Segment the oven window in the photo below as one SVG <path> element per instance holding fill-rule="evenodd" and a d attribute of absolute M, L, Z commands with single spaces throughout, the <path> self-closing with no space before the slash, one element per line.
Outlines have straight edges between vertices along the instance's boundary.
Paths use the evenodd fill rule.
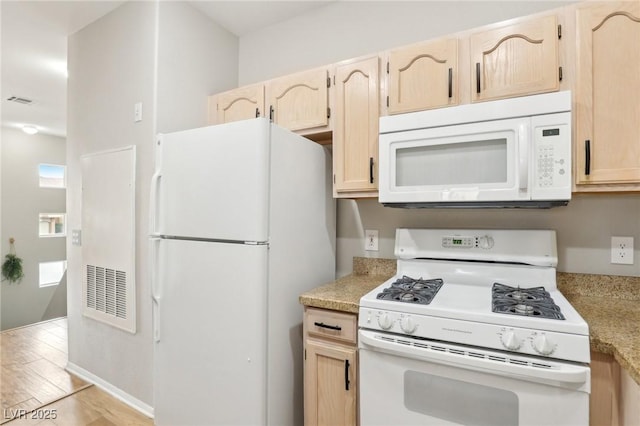
<path fill-rule="evenodd" d="M 482 385 L 423 373 L 409 370 L 404 372 L 404 406 L 409 410 L 447 421 L 459 424 L 478 426 L 486 426 L 517 425 L 519 421 L 519 405 L 518 396 L 513 392 Z"/>
<path fill-rule="evenodd" d="M 396 186 L 451 185 L 502 183 L 507 183 L 507 138 L 502 138 L 477 141 L 443 144 L 396 149 Z"/>

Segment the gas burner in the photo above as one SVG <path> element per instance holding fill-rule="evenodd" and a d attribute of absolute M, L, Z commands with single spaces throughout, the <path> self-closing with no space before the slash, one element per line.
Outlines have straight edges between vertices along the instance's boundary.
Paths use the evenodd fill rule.
<path fill-rule="evenodd" d="M 383 289 L 383 292 L 377 295 L 377 299 L 398 301 L 400 302 L 420 304 L 426 305 L 430 303 L 444 282 L 442 279 L 415 279 L 407 276 L 403 276 L 392 283 L 390 287 Z"/>
<path fill-rule="evenodd" d="M 548 293 L 543 287 L 528 288 L 512 287 L 494 282 L 492 289 L 492 311 L 498 313 L 502 313 L 527 316 L 543 318 L 564 320 L 565 319 L 560 310 Z"/>
<path fill-rule="evenodd" d="M 519 304 L 515 305 L 514 309 L 516 313 L 525 315 L 529 315 L 533 314 L 534 310 L 533 306 L 524 304 Z"/>

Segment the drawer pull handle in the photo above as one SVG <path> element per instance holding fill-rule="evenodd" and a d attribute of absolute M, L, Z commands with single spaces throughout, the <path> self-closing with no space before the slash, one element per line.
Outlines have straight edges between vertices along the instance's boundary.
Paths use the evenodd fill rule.
<path fill-rule="evenodd" d="M 349 360 L 345 360 L 345 390 L 348 391 L 349 391 Z"/>
<path fill-rule="evenodd" d="M 314 322 L 314 325 L 318 327 L 325 328 L 339 331 L 343 329 L 339 326 L 334 326 L 325 324 L 321 322 Z"/>
<path fill-rule="evenodd" d="M 452 82 L 453 77 L 452 72 L 452 68 L 449 68 L 448 71 L 448 97 L 451 98 L 452 98 L 453 92 L 453 80 Z"/>
<path fill-rule="evenodd" d="M 476 93 L 478 93 L 478 95 L 481 91 L 481 80 L 480 82 L 481 74 L 480 63 L 476 63 Z"/>

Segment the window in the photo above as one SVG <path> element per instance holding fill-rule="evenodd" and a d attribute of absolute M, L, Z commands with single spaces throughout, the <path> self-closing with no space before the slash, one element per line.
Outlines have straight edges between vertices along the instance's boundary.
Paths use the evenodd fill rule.
<path fill-rule="evenodd" d="M 66 236 L 66 214 L 60 213 L 39 213 L 39 237 L 49 237 Z"/>
<path fill-rule="evenodd" d="M 39 186 L 45 188 L 66 188 L 66 167 L 61 165 L 41 164 L 39 166 Z"/>
<path fill-rule="evenodd" d="M 57 285 L 59 284 L 66 270 L 67 261 L 65 260 L 63 261 L 43 262 L 39 264 L 39 287 L 45 287 Z"/>

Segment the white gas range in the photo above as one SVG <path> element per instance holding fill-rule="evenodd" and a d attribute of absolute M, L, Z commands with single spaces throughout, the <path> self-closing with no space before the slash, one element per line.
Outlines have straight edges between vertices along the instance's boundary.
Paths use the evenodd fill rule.
<path fill-rule="evenodd" d="M 360 299 L 359 322 L 360 378 L 360 417 L 362 425 L 402 424 L 537 425 L 588 424 L 590 381 L 589 327 L 556 287 L 557 251 L 554 231 L 520 230 L 398 229 L 396 235 L 397 274 Z"/>

